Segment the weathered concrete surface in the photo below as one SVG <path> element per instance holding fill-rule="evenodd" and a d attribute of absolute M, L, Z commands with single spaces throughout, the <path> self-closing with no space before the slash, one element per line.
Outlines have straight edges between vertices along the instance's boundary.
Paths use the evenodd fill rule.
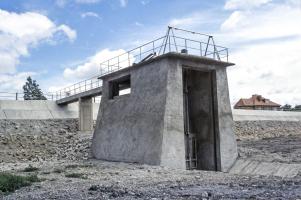
<path fill-rule="evenodd" d="M 166 101 L 166 77 L 168 69 L 167 60 L 163 61 L 149 64 L 145 67 L 137 68 L 133 68 L 131 72 L 131 94 L 116 97 L 113 99 L 109 99 L 109 77 L 103 81 L 103 94 L 100 106 L 101 111 L 98 115 L 95 131 L 93 136 L 92 151 L 93 155 L 97 158 L 106 160 L 144 163 L 154 165 L 161 165 L 162 138 L 163 134 L 162 129 L 164 125 L 164 109 Z M 120 71 L 114 78 L 122 77 L 128 75 L 129 71 Z"/>
<path fill-rule="evenodd" d="M 291 164 L 275 162 L 271 162 L 257 161 L 240 159 L 239 160 L 238 159 L 232 168 L 231 167 L 230 173 L 237 174 L 241 174 L 248 175 L 252 174 L 253 175 L 276 176 L 283 177 L 294 177 L 301 173 L 301 164 Z"/>
<path fill-rule="evenodd" d="M 236 139 L 234 134 L 233 125 L 234 127 L 232 113 L 230 103 L 228 84 L 226 69 L 224 68 L 217 68 L 216 74 L 217 86 L 217 91 L 218 113 L 218 121 L 217 121 L 219 128 L 220 133 L 219 136 L 220 147 L 221 167 L 221 171 L 228 171 L 232 166 L 236 159 L 238 154 L 237 149 Z"/>
<path fill-rule="evenodd" d="M 175 60 L 164 63 L 167 65 L 168 69 L 166 86 L 162 85 L 158 85 L 158 87 L 163 87 L 166 91 L 166 100 L 165 105 L 164 120 L 163 135 L 162 142 L 161 165 L 166 166 L 171 166 L 174 168 L 179 168 L 186 169 L 185 158 L 185 153 L 184 132 L 183 113 L 184 115 L 183 106 L 183 99 L 182 76 L 182 66 Z"/>
<path fill-rule="evenodd" d="M 92 99 L 91 97 L 89 98 L 80 98 L 79 101 L 79 130 L 82 131 L 92 131 L 93 129 L 93 106 Z"/>
<path fill-rule="evenodd" d="M 278 121 L 301 121 L 301 112 L 283 111 L 276 111 L 256 110 L 248 110 L 238 109 L 232 109 L 234 121 L 259 121 L 263 120 Z"/>
<path fill-rule="evenodd" d="M 71 104 L 62 106 L 58 106 L 54 101 L 45 101 L 41 100 L 41 101 L 36 100 L 30 101 L 24 101 L 4 100 L 0 100 L 0 119 L 56 119 L 75 118 L 79 118 L 79 112 L 78 103 Z M 98 103 L 93 103 L 93 119 L 96 119 L 98 111 L 99 105 Z"/>
<path fill-rule="evenodd" d="M 216 93 L 218 97 L 215 101 L 218 106 L 216 111 L 216 116 L 219 120 L 215 122 L 215 129 L 221 142 L 217 144 L 217 149 L 218 153 L 217 158 L 220 166 L 219 170 L 228 171 L 237 157 L 236 143 L 232 127 L 233 123 L 229 99 L 225 66 L 232 65 L 230 64 L 199 57 L 173 53 L 169 53 L 158 57 L 148 62 L 136 65 L 102 77 L 103 81 L 103 94 L 100 109 L 102 112 L 98 114 L 97 124 L 94 133 L 92 147 L 92 151 L 95 157 L 99 159 L 118 161 L 135 162 L 166 166 L 176 168 L 185 168 L 185 157 L 183 105 L 182 68 L 185 67 L 206 71 L 216 71 Z M 109 99 L 109 82 L 131 74 L 131 94 L 117 97 L 113 99 Z"/>

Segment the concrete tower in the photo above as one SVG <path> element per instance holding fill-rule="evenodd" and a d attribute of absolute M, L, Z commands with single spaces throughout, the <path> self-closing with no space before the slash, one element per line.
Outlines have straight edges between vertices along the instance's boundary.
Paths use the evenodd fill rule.
<path fill-rule="evenodd" d="M 174 168 L 222 171 L 228 171 L 237 158 L 237 147 L 233 129 L 233 121 L 229 98 L 226 68 L 234 64 L 204 57 L 172 52 L 167 53 L 100 77 L 103 81 L 103 88 L 102 99 L 92 142 L 92 150 L 94 158 L 113 161 L 136 162 L 141 163 L 166 166 Z"/>

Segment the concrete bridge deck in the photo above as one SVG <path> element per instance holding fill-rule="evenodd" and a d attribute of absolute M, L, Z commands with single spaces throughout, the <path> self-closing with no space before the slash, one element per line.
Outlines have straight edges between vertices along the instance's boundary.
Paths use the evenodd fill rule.
<path fill-rule="evenodd" d="M 96 96 L 100 96 L 102 93 L 102 87 L 103 86 L 99 87 L 89 90 L 79 93 L 69 96 L 64 97 L 55 101 L 59 105 L 64 105 L 76 102 L 77 101 L 82 98 L 91 98 Z"/>

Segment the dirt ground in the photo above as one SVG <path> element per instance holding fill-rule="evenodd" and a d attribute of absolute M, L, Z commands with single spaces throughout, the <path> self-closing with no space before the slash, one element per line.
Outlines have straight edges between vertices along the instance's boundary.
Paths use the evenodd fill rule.
<path fill-rule="evenodd" d="M 65 199 L 197 199 L 301 199 L 301 174 L 291 178 L 284 178 L 273 176 L 245 175 L 238 175 L 227 173 L 189 170 L 179 170 L 156 166 L 152 166 L 129 163 L 110 162 L 95 160 L 90 157 L 89 150 L 92 135 L 77 132 L 75 127 L 77 122 L 74 120 L 45 122 L 45 120 L 28 122 L 22 121 L 0 121 L 0 170 L 22 175 L 37 174 L 43 181 L 36 183 L 29 187 L 24 187 L 9 195 L 0 195 L 0 199 Z M 261 137 L 257 137 L 245 131 L 249 129 L 252 131 L 258 129 L 256 123 L 245 129 L 241 123 L 237 126 L 244 130 L 238 134 L 239 158 L 259 161 L 289 163 L 301 163 L 301 132 L 290 130 L 289 134 L 285 133 L 281 135 L 272 133 L 271 123 L 266 130 L 264 125 L 260 125 L 261 131 L 254 132 Z M 29 164 L 40 169 L 34 172 L 21 172 Z M 269 133 L 267 137 L 262 136 L 265 131 Z M 72 174 L 78 177 L 65 177 Z M 278 125 L 275 130 L 280 130 Z"/>

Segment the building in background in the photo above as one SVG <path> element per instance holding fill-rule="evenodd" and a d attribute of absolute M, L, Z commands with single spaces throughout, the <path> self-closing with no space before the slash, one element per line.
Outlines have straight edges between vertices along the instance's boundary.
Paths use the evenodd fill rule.
<path fill-rule="evenodd" d="M 263 97 L 263 96 L 255 94 L 250 98 L 244 99 L 242 98 L 234 105 L 234 109 L 240 109 L 257 110 L 280 110 L 280 107 L 281 105 Z"/>

